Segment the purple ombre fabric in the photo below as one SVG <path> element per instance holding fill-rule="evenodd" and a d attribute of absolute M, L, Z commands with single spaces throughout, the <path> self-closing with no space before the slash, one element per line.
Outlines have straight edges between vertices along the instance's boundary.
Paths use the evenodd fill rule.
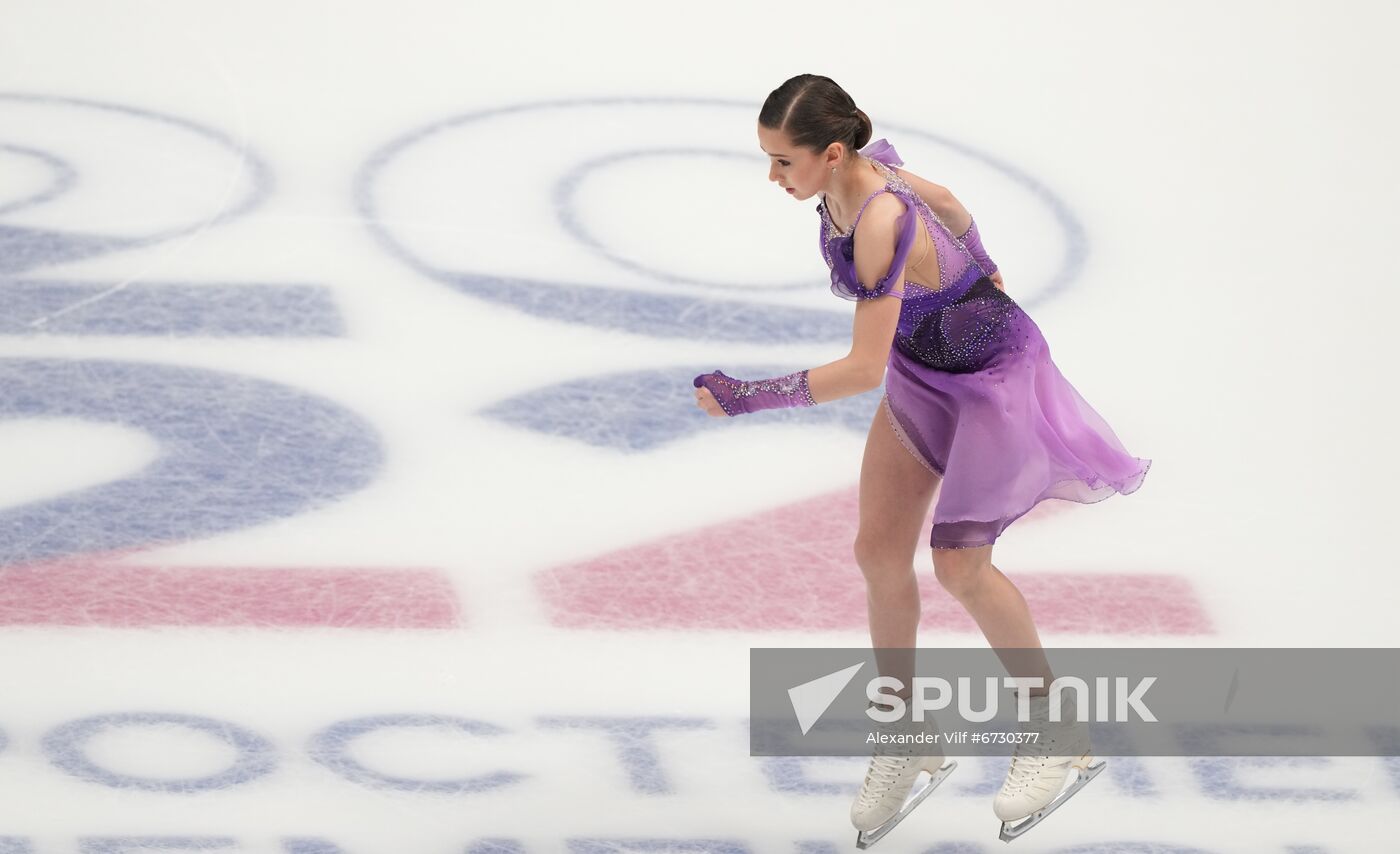
<path fill-rule="evenodd" d="M 847 300 L 859 300 L 893 296 L 903 301 L 888 361 L 881 407 L 902 444 L 926 467 L 943 478 L 934 511 L 931 545 L 936 548 L 966 548 L 992 544 L 1006 527 L 1047 497 L 1089 503 L 1138 490 L 1152 461 L 1131 456 L 1110 427 L 1057 369 L 1041 330 L 1017 304 L 986 277 L 996 270 L 979 243 L 965 244 L 976 232 L 954 236 L 909 184 L 887 167 L 904 163 L 884 138 L 860 150 L 886 178 L 885 187 L 867 199 L 845 234 L 836 230 L 823 203 L 819 205 L 822 255 L 831 270 L 832 292 Z M 897 221 L 897 247 L 891 269 L 868 289 L 856 281 L 852 236 L 869 199 L 884 192 L 894 193 L 907 207 Z M 932 236 L 939 281 L 937 290 L 894 280 L 915 244 L 918 225 Z M 927 258 L 920 266 L 926 279 L 935 265 Z"/>

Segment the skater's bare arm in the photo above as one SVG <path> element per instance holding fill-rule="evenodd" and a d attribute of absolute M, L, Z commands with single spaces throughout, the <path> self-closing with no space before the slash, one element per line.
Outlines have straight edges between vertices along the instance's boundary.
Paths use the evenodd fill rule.
<path fill-rule="evenodd" d="M 897 219 L 906 212 L 906 203 L 891 194 L 881 194 L 870 202 L 858 224 L 855 238 L 854 264 L 859 287 L 869 290 L 887 276 L 890 280 L 889 290 L 897 294 L 903 291 L 905 264 L 891 270 L 896 252 Z M 901 297 L 888 295 L 876 298 L 860 300 L 856 303 L 853 322 L 852 345 L 848 358 L 867 379 L 866 391 L 878 387 L 883 379 L 902 304 Z"/>
<path fill-rule="evenodd" d="M 972 215 L 947 188 L 929 181 L 915 174 L 896 167 L 892 167 L 895 172 L 908 183 L 929 206 L 954 235 L 961 235 L 971 225 Z"/>
<path fill-rule="evenodd" d="M 808 387 L 813 399 L 817 404 L 821 404 L 866 392 L 879 385 L 878 379 L 872 384 L 870 375 L 867 368 L 854 362 L 850 357 L 846 357 L 808 370 Z"/>
<path fill-rule="evenodd" d="M 831 363 L 808 370 L 808 385 L 813 398 L 818 404 L 866 392 L 878 387 L 882 382 L 900 312 L 901 298 L 887 294 L 881 297 L 858 300 L 855 305 L 852 346 L 848 356 Z M 896 221 L 906 210 L 905 203 L 892 195 L 883 193 L 870 201 L 859 221 L 855 235 L 854 265 L 859 286 L 869 291 L 889 274 L 891 291 L 899 294 L 903 290 L 904 264 L 894 271 L 890 269 L 894 259 L 897 239 Z"/>
<path fill-rule="evenodd" d="M 882 296 L 857 300 L 854 314 L 852 347 L 848 356 L 806 371 L 806 389 L 812 401 L 818 404 L 856 395 L 873 389 L 881 385 L 899 317 L 904 278 L 904 263 L 892 270 L 898 237 L 897 219 L 907 211 L 906 203 L 894 195 L 880 194 L 868 203 L 856 228 L 853 259 L 858 286 L 869 292 L 887 279 L 887 289 Z M 712 416 L 725 415 L 709 388 L 700 388 L 696 402 Z M 702 378 L 696 378 L 696 386 L 707 382 Z"/>
<path fill-rule="evenodd" d="M 819 404 L 863 393 L 878 387 L 882 383 L 901 304 L 899 298 L 885 296 L 856 303 L 852 348 L 847 357 L 808 370 L 808 386 L 813 399 Z"/>

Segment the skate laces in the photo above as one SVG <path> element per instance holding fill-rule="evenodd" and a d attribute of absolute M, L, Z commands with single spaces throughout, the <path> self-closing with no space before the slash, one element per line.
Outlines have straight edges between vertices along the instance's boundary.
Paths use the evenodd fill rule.
<path fill-rule="evenodd" d="M 1081 734 L 1079 730 L 1083 725 L 1075 720 L 1056 722 L 1034 718 L 1023 732 L 1040 732 L 1038 740 L 1015 743 L 1006 782 L 1013 790 L 1021 789 L 1038 780 L 1040 772 L 1051 764 L 1070 763 L 1074 757 L 1070 755 L 1058 755 L 1063 748 L 1076 742 Z"/>
<path fill-rule="evenodd" d="M 920 758 L 916 755 L 900 756 L 884 756 L 878 755 L 872 758 L 864 783 L 860 793 L 862 802 L 869 803 L 880 800 L 889 789 L 898 782 L 912 764 Z"/>
<path fill-rule="evenodd" d="M 1064 729 L 1072 724 L 1068 722 L 1050 722 L 1049 717 L 1048 699 L 1032 698 L 1029 722 L 1020 730 L 1024 733 L 1040 733 L 1035 741 L 1020 741 L 1015 744 L 1005 786 L 1013 790 L 1019 790 L 1038 780 L 1040 773 L 1050 763 L 1056 747 L 1066 741 Z"/>
<path fill-rule="evenodd" d="M 1048 762 L 1048 756 L 1045 751 L 1050 745 L 1039 742 L 1018 742 L 1014 747 L 1006 783 L 1013 788 L 1019 789 L 1037 778 L 1040 772 Z"/>
<path fill-rule="evenodd" d="M 893 754 L 877 752 L 872 758 L 860 794 L 860 800 L 866 804 L 881 800 L 891 788 L 902 781 L 907 775 L 910 766 L 922 758 L 915 747 L 911 744 L 898 748 L 886 748 L 897 750 Z M 908 720 L 878 723 L 877 730 L 887 733 L 911 733 L 916 727 Z M 872 703 L 872 707 L 885 708 L 883 704 Z"/>

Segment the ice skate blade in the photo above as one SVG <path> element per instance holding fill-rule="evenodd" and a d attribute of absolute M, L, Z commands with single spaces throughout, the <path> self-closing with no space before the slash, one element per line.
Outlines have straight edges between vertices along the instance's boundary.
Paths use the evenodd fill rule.
<path fill-rule="evenodd" d="M 951 761 L 931 774 L 927 783 L 886 823 L 871 831 L 858 831 L 856 845 L 857 849 L 867 849 L 885 836 L 932 792 L 957 766 L 957 761 Z"/>
<path fill-rule="evenodd" d="M 1056 809 L 1102 771 L 1106 764 L 1103 759 L 1082 769 L 1076 768 L 1076 780 L 1045 807 L 1031 814 L 1018 824 L 1012 825 L 1003 821 L 999 839 L 1008 843 L 1017 838 L 1033 827 Z"/>

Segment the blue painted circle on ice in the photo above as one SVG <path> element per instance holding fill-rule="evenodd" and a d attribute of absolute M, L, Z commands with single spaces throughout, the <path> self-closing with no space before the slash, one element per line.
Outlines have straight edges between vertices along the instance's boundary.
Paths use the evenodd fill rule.
<path fill-rule="evenodd" d="M 596 327 L 658 336 L 729 340 L 769 344 L 812 343 L 849 339 L 851 312 L 767 305 L 755 301 L 648 292 L 617 287 L 581 285 L 541 278 L 481 273 L 433 265 L 405 244 L 382 219 L 375 194 L 378 180 L 387 167 L 430 138 L 469 125 L 511 115 L 624 106 L 652 107 L 663 106 L 731 107 L 757 115 L 758 105 L 747 101 L 653 96 L 540 101 L 449 116 L 396 137 L 370 154 L 354 180 L 353 195 L 357 210 L 374 238 L 387 253 L 421 274 L 474 297 L 511 306 L 536 316 Z M 880 132 L 896 139 L 914 138 L 950 149 L 997 170 L 1039 204 L 1043 204 L 1062 230 L 1066 249 L 1061 266 L 1035 294 L 1016 301 L 1028 310 L 1053 298 L 1080 273 L 1088 249 L 1083 229 L 1057 194 L 1019 168 L 968 145 L 914 128 L 882 123 Z"/>
<path fill-rule="evenodd" d="M 73 232 L 64 230 L 0 225 L 0 275 L 13 273 L 161 242 L 208 228 L 247 213 L 262 203 L 270 193 L 272 184 L 271 170 L 247 145 L 220 131 L 176 116 L 124 105 L 79 98 L 0 92 L 0 102 L 30 103 L 109 112 L 163 124 L 200 136 L 232 151 L 249 174 L 251 186 L 242 199 L 221 208 L 209 218 L 137 237 L 118 236 L 93 232 Z M 77 173 L 62 188 L 64 192 L 77 186 Z M 43 153 L 50 163 L 60 159 L 50 153 Z M 42 201 L 48 201 L 62 193 L 45 195 Z"/>
<path fill-rule="evenodd" d="M 47 167 L 50 174 L 49 185 L 30 195 L 11 202 L 0 202 L 0 215 L 43 203 L 64 194 L 76 185 L 77 172 L 69 162 L 49 152 L 30 147 L 0 143 L 0 151 L 6 151 L 19 156 L 37 160 Z"/>
<path fill-rule="evenodd" d="M 619 266 L 663 281 L 717 288 L 781 290 L 812 289 L 811 277 L 784 284 L 765 285 L 748 282 L 720 281 L 680 275 L 671 273 L 636 262 L 608 248 L 587 231 L 583 218 L 576 214 L 574 198 L 577 187 L 594 172 L 627 161 L 635 161 L 643 158 L 672 156 L 725 158 L 757 163 L 762 167 L 761 158 L 717 149 L 674 148 L 670 149 L 646 149 L 615 153 L 585 161 L 566 173 L 555 185 L 552 195 L 561 226 L 584 245 L 593 249 L 602 257 Z"/>

